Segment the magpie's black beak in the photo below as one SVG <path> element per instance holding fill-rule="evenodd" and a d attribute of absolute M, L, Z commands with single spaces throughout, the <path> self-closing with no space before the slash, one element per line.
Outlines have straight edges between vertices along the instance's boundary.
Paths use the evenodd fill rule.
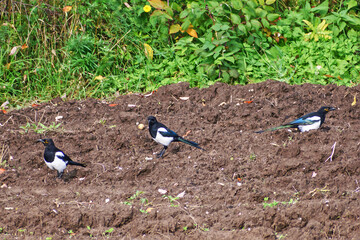
<path fill-rule="evenodd" d="M 39 139 L 35 142 L 38 143 L 39 142 L 44 143 L 44 140 L 43 139 Z"/>
<path fill-rule="evenodd" d="M 329 111 L 333 111 L 337 109 L 333 107 L 331 107 L 330 106 Z"/>

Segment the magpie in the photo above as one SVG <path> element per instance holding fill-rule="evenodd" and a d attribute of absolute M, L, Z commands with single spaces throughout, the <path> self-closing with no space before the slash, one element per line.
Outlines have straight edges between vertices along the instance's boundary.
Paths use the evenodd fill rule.
<path fill-rule="evenodd" d="M 205 150 L 204 149 L 200 147 L 198 143 L 184 139 L 176 133 L 168 128 L 163 124 L 157 121 L 157 119 L 153 116 L 149 116 L 148 119 L 149 127 L 149 131 L 152 138 L 157 142 L 163 145 L 164 147 L 161 151 L 156 157 L 161 158 L 172 141 L 173 142 L 182 142 L 190 145 L 199 149 Z"/>
<path fill-rule="evenodd" d="M 277 127 L 267 129 L 259 131 L 254 132 L 256 133 L 260 133 L 268 131 L 272 131 L 285 128 L 296 128 L 301 132 L 306 132 L 306 131 L 318 129 L 324 123 L 325 119 L 325 115 L 330 111 L 336 110 L 336 108 L 332 107 L 322 106 L 317 112 L 313 112 L 305 115 L 295 120 Z"/>
<path fill-rule="evenodd" d="M 42 142 L 46 148 L 45 147 L 44 156 L 44 160 L 46 164 L 49 168 L 53 170 L 57 170 L 58 174 L 56 177 L 61 178 L 65 169 L 68 164 L 71 165 L 75 165 L 79 166 L 86 167 L 86 165 L 72 161 L 65 153 L 56 147 L 52 139 L 40 139 L 36 141 L 38 142 Z"/>

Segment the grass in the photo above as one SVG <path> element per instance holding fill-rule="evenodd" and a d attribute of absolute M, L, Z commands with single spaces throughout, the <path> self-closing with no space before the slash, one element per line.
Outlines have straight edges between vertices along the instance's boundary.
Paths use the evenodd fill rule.
<path fill-rule="evenodd" d="M 2 144 L 0 152 L 0 166 L 3 167 L 8 167 L 8 164 L 7 159 L 9 159 L 9 146 L 4 144 Z M 1 230 L 0 228 L 0 232 L 1 234 Z"/>
<path fill-rule="evenodd" d="M 29 122 L 25 125 L 19 127 L 24 130 L 21 132 L 19 132 L 23 134 L 27 133 L 32 130 L 33 131 L 37 133 L 41 134 L 52 131 L 58 131 L 61 124 L 62 123 L 59 123 L 53 122 L 51 125 L 47 126 L 39 122 L 37 123 L 29 123 Z"/>

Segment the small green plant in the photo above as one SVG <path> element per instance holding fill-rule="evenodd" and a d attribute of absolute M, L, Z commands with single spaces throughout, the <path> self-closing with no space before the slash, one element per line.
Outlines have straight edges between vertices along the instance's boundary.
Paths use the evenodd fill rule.
<path fill-rule="evenodd" d="M 175 204 L 173 203 L 178 201 L 177 200 L 180 198 L 178 197 L 173 197 L 170 195 L 164 195 L 161 197 L 168 199 L 170 203 L 170 207 L 179 207 L 179 205 Z"/>
<path fill-rule="evenodd" d="M 106 232 L 103 233 L 104 237 L 106 235 L 110 235 L 114 230 L 114 228 L 110 228 L 104 231 Z"/>
<path fill-rule="evenodd" d="M 22 126 L 19 127 L 25 131 L 21 132 L 22 134 L 27 133 L 31 130 L 32 130 L 37 133 L 42 134 L 51 131 L 55 131 L 60 127 L 61 123 L 56 124 L 56 122 L 53 122 L 51 125 L 47 126 L 43 125 L 45 124 L 40 123 L 40 122 L 36 124 L 37 123 L 31 123 L 30 125 L 29 121 L 26 125 Z"/>
<path fill-rule="evenodd" d="M 203 224 L 203 227 L 199 226 L 198 224 L 194 224 L 194 227 L 199 229 L 200 230 L 205 232 L 209 231 L 209 228 L 206 227 L 206 224 Z"/>
<path fill-rule="evenodd" d="M 183 230 L 185 233 L 188 229 L 188 227 L 186 226 L 185 227 L 184 225 Z"/>
<path fill-rule="evenodd" d="M 18 232 L 22 232 L 21 233 L 26 231 L 26 229 L 18 229 Z"/>
<path fill-rule="evenodd" d="M 89 226 L 87 226 L 87 228 L 90 232 L 91 230 L 91 227 Z M 89 236 L 92 237 L 94 236 L 90 233 L 89 232 Z"/>
<path fill-rule="evenodd" d="M 264 208 L 269 207 L 271 208 L 276 206 L 281 203 L 283 205 L 288 205 L 293 204 L 297 202 L 298 201 L 291 198 L 288 202 L 284 201 L 285 202 L 279 202 L 275 200 L 274 199 L 272 203 L 268 203 L 269 198 L 267 197 L 265 197 L 264 200 L 263 206 Z"/>
<path fill-rule="evenodd" d="M 280 203 L 276 201 L 275 200 L 271 203 L 266 202 L 270 199 L 267 197 L 265 197 L 264 200 L 263 206 L 264 208 L 269 207 L 271 208 L 276 206 Z"/>
<path fill-rule="evenodd" d="M 309 27 L 312 32 L 311 32 L 304 34 L 305 41 L 308 41 L 314 39 L 314 41 L 318 41 L 320 37 L 321 38 L 326 39 L 331 39 L 332 37 L 330 34 L 333 32 L 331 31 L 325 31 L 326 27 L 327 29 L 328 24 L 326 24 L 326 20 L 323 20 L 322 22 L 315 26 L 310 22 L 306 20 L 303 20 L 304 23 Z"/>
<path fill-rule="evenodd" d="M 106 121 L 107 120 L 103 118 L 99 120 L 98 123 L 102 125 L 105 125 Z"/>
<path fill-rule="evenodd" d="M 249 157 L 250 161 L 252 161 L 256 160 L 256 155 L 253 153 L 251 153 Z"/>
<path fill-rule="evenodd" d="M 122 203 L 126 205 L 131 205 L 133 204 L 133 200 L 137 199 L 140 195 L 144 193 L 143 191 L 139 191 L 137 190 L 135 194 L 134 194 L 130 197 L 127 199 L 128 200 Z"/>
<path fill-rule="evenodd" d="M 276 239 L 285 239 L 287 235 L 284 235 L 280 233 L 275 232 Z"/>
<path fill-rule="evenodd" d="M 136 191 L 136 193 L 132 195 L 132 196 L 127 199 L 127 201 L 123 202 L 123 204 L 131 206 L 134 204 L 134 200 L 138 199 L 140 196 L 140 195 L 144 193 L 143 191 Z M 141 206 L 142 207 L 138 210 L 141 212 L 146 214 L 149 213 L 145 210 L 141 208 L 150 204 L 147 198 L 141 198 L 139 199 Z"/>
<path fill-rule="evenodd" d="M 46 237 L 46 240 L 52 240 L 52 237 Z"/>
<path fill-rule="evenodd" d="M 76 234 L 71 230 L 68 231 L 69 237 L 70 238 L 72 238 L 73 234 L 74 235 Z"/>

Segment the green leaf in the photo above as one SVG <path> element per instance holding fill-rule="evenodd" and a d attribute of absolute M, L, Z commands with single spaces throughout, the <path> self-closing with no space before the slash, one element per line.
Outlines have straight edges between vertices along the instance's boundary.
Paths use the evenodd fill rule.
<path fill-rule="evenodd" d="M 241 0 L 231 0 L 231 5 L 232 5 L 234 9 L 239 10 L 243 8 L 243 5 Z"/>
<path fill-rule="evenodd" d="M 238 78 L 239 76 L 239 72 L 235 69 L 231 69 L 228 71 L 231 77 L 234 78 Z"/>
<path fill-rule="evenodd" d="M 258 29 L 262 27 L 262 26 L 260 22 L 257 20 L 253 19 L 250 21 L 253 28 L 257 30 L 260 30 Z"/>
<path fill-rule="evenodd" d="M 240 25 L 239 23 L 238 28 L 244 35 L 247 31 L 245 25 L 241 24 Z"/>
<path fill-rule="evenodd" d="M 319 13 L 322 17 L 323 16 L 328 12 L 329 8 L 329 4 L 328 0 L 325 1 L 321 4 L 316 7 L 311 9 L 310 11 L 315 13 Z"/>
<path fill-rule="evenodd" d="M 276 0 L 266 0 L 266 4 L 269 5 L 273 4 Z"/>
<path fill-rule="evenodd" d="M 186 18 L 188 16 L 189 12 L 186 8 L 185 10 L 180 13 L 180 18 Z"/>
<path fill-rule="evenodd" d="M 211 27 L 213 30 L 217 32 L 221 30 L 221 26 L 223 26 L 219 23 L 217 23 Z"/>
<path fill-rule="evenodd" d="M 171 16 L 164 12 L 160 10 L 156 10 L 149 16 L 154 17 L 164 17 L 170 20 L 174 19 L 171 17 Z"/>
<path fill-rule="evenodd" d="M 166 7 L 164 8 L 167 13 L 172 17 L 174 16 L 174 14 L 172 8 L 168 6 L 164 6 Z"/>
<path fill-rule="evenodd" d="M 172 1 L 171 3 L 170 1 L 170 7 L 174 10 L 180 12 L 182 11 L 182 8 L 176 3 Z"/>
<path fill-rule="evenodd" d="M 230 15 L 231 21 L 235 24 L 241 24 L 241 19 L 239 15 L 231 13 Z"/>
<path fill-rule="evenodd" d="M 356 0 L 350 0 L 348 3 L 348 9 L 350 9 L 357 6 L 358 4 Z"/>
<path fill-rule="evenodd" d="M 267 19 L 271 22 L 279 18 L 280 15 L 278 14 L 271 13 L 267 15 Z"/>
<path fill-rule="evenodd" d="M 265 28 L 269 28 L 270 26 L 269 22 L 264 18 L 261 18 L 261 22 L 262 24 Z"/>
<path fill-rule="evenodd" d="M 340 32 L 339 28 L 335 25 L 333 25 L 332 30 L 334 36 L 337 37 L 338 36 Z"/>
<path fill-rule="evenodd" d="M 221 30 L 225 31 L 229 29 L 230 27 L 230 26 L 223 24 L 225 25 L 221 25 Z"/>
<path fill-rule="evenodd" d="M 181 29 L 186 31 L 189 27 L 191 23 L 189 19 L 186 19 L 182 25 L 181 24 Z"/>
<path fill-rule="evenodd" d="M 351 39 L 357 39 L 358 35 L 358 34 L 355 30 L 351 29 L 347 32 L 348 37 Z"/>
<path fill-rule="evenodd" d="M 208 41 L 207 40 L 203 46 L 204 49 L 209 49 L 210 51 L 216 47 L 214 44 Z"/>
<path fill-rule="evenodd" d="M 255 11 L 258 17 L 265 17 L 267 13 L 266 11 L 259 7 L 259 9 L 258 7 Z"/>
<path fill-rule="evenodd" d="M 234 60 L 235 61 L 234 57 L 225 57 L 225 60 L 230 62 L 234 64 Z"/>

